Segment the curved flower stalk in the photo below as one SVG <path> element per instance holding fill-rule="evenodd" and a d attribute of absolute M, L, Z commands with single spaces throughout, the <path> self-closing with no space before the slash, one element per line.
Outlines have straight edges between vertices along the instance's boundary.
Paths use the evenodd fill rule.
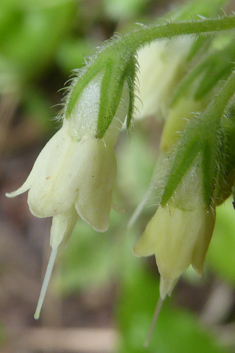
<path fill-rule="evenodd" d="M 100 90 L 104 74 L 98 74 L 84 89 L 80 95 L 69 118 L 64 120 L 61 129 L 53 136 L 40 153 L 25 183 L 17 190 L 6 195 L 10 197 L 14 197 L 28 190 L 28 202 L 31 213 L 37 217 L 53 217 L 50 240 L 52 251 L 35 315 L 38 319 L 58 248 L 63 239 L 70 236 L 79 217 L 88 223 L 96 230 L 100 232 L 107 231 L 109 224 L 109 216 L 112 204 L 112 190 L 116 176 L 116 159 L 113 148 L 117 140 L 119 132 L 126 117 L 129 107 L 129 85 L 124 81 L 122 93 L 115 115 L 102 139 L 97 139 L 97 125 L 100 100 Z"/>

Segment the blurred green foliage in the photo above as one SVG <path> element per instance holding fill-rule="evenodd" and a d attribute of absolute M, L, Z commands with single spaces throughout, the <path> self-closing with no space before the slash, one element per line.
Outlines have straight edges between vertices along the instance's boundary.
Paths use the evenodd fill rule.
<path fill-rule="evenodd" d="M 234 209 L 232 205 L 232 200 L 230 197 L 226 202 L 217 208 L 217 214 L 216 225 L 213 236 L 207 256 L 207 262 L 210 267 L 220 278 L 224 279 L 230 283 L 235 288 L 235 265 L 234 260 L 235 238 L 235 215 Z"/>
<path fill-rule="evenodd" d="M 104 234 L 98 233 L 90 229 L 90 226 L 79 220 L 67 247 L 63 255 L 63 264 L 62 269 L 57 280 L 57 284 L 58 288 L 64 295 L 88 288 L 96 288 L 102 285 L 107 285 L 110 281 L 118 272 L 118 261 L 121 255 L 121 251 L 120 246 L 123 241 L 121 231 L 119 226 L 122 221 L 121 216 L 113 213 L 111 216 L 110 229 Z"/>
<path fill-rule="evenodd" d="M 40 128 L 45 132 L 53 127 L 51 119 L 58 114 L 59 108 L 48 109 L 60 101 L 61 97 L 59 94 L 54 98 L 56 91 L 61 88 L 70 75 L 72 70 L 79 68 L 84 65 L 84 58 L 94 52 L 94 48 L 104 40 L 109 38 L 117 26 L 119 20 L 135 19 L 148 5 L 149 1 L 140 0 L 124 1 L 114 0 L 110 1 L 100 0 L 95 2 L 91 0 L 86 1 L 82 0 L 1 0 L 0 5 L 0 95 L 13 94 L 20 100 L 19 104 L 28 115 L 37 122 Z"/>
<path fill-rule="evenodd" d="M 165 302 L 160 314 L 151 342 L 147 348 L 143 347 L 143 342 L 145 341 L 157 299 L 158 286 L 159 282 L 148 273 L 147 269 L 142 267 L 137 269 L 131 281 L 125 281 L 122 285 L 120 298 L 116 309 L 119 328 L 121 332 L 121 336 L 119 345 L 118 352 L 129 352 L 137 353 L 146 352 L 165 353 L 174 352 L 189 353 L 187 352 L 220 353 L 227 351 L 220 347 L 215 336 L 210 333 L 206 328 L 203 328 L 198 320 L 192 313 L 174 308 L 170 303 L 170 299 Z"/>
<path fill-rule="evenodd" d="M 60 45 L 62 39 L 72 28 L 75 20 L 74 15 L 76 9 L 74 1 L 61 1 L 57 2 L 53 1 L 44 2 L 34 1 L 36 2 L 24 1 L 3 1 L 1 3 L 0 32 L 0 41 L 1 55 L 0 59 L 2 64 L 7 63 L 8 68 L 8 72 L 5 71 L 5 75 L 9 75 L 12 79 L 11 83 L 5 82 L 6 86 L 1 82 L 1 88 L 3 91 L 8 90 L 20 90 L 24 89 L 24 84 L 28 83 L 29 81 L 39 77 L 43 72 L 51 63 Z"/>
<path fill-rule="evenodd" d="M 14 95 L 19 98 L 19 103 L 24 109 L 26 113 L 36 120 L 39 125 L 46 130 L 51 128 L 50 120 L 52 116 L 56 114 L 56 110 L 48 111 L 52 103 L 45 93 L 45 88 L 40 84 L 43 80 L 47 80 L 47 72 L 55 66 L 57 53 L 61 45 L 61 41 L 73 30 L 75 21 L 76 7 L 76 2 L 72 1 L 49 1 L 3 0 L 0 5 L 0 94 L 5 94 Z"/>
<path fill-rule="evenodd" d="M 115 20 L 130 18 L 133 18 L 143 11 L 146 5 L 146 4 L 150 2 L 149 0 L 128 0 L 130 1 L 122 0 L 104 0 L 104 3 L 105 11 L 109 17 Z"/>

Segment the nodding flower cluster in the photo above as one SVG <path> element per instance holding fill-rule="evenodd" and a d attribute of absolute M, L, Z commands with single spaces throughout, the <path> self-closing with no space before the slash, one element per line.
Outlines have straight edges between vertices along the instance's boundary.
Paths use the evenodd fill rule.
<path fill-rule="evenodd" d="M 235 73 L 230 66 L 227 72 L 227 77 L 216 65 L 217 72 L 217 80 L 211 79 L 211 67 L 227 55 L 228 65 L 232 55 L 235 60 L 235 52 L 231 53 L 231 46 L 234 36 L 232 36 L 229 43 L 215 50 L 213 41 L 208 44 L 209 48 L 213 48 L 213 55 L 209 49 L 207 54 L 198 54 L 198 63 L 177 82 L 167 81 L 175 86 L 171 87 L 172 97 L 162 101 L 167 107 L 165 117 L 166 119 L 160 142 L 161 166 L 164 170 L 162 181 L 156 180 L 156 184 L 159 189 L 158 195 L 159 203 L 157 210 L 147 225 L 142 235 L 133 247 L 132 251 L 135 256 L 146 256 L 155 255 L 156 261 L 160 275 L 160 296 L 146 344 L 148 343 L 163 301 L 167 295 L 171 295 L 173 289 L 182 273 L 191 265 L 199 276 L 203 276 L 203 268 L 206 255 L 214 229 L 216 216 L 216 207 L 225 201 L 231 194 L 234 188 L 235 180 L 235 145 L 234 141 L 235 131 L 234 89 L 235 85 Z M 175 65 L 171 62 L 172 78 L 177 76 L 174 71 L 180 61 L 179 57 L 181 53 L 174 56 L 178 59 Z M 165 85 L 162 93 L 160 85 L 156 89 L 156 97 L 164 96 Z M 147 106 L 150 112 L 160 108 L 155 106 L 151 108 Z M 185 51 L 182 51 L 182 59 L 185 64 Z M 141 76 L 142 86 L 147 77 Z M 218 80 L 225 76 L 224 85 Z M 143 102 L 148 95 L 144 91 Z M 193 48 L 193 43 L 189 41 L 189 46 Z M 146 103 L 150 103 L 150 93 Z M 171 41 L 166 45 L 171 46 Z M 166 48 L 166 52 L 170 50 Z"/>
<path fill-rule="evenodd" d="M 156 43 L 150 48 L 143 48 L 139 53 L 139 68 L 140 96 L 144 109 L 139 115 L 160 113 L 167 116 L 160 145 L 161 153 L 166 155 L 167 163 L 163 167 L 165 175 L 164 185 L 161 189 L 159 206 L 142 235 L 133 248 L 134 255 L 139 256 L 155 255 L 161 278 L 160 285 L 160 293 L 161 301 L 171 293 L 180 276 L 191 264 L 201 277 L 205 258 L 215 224 L 216 206 L 221 203 L 231 194 L 235 178 L 235 104 L 232 100 L 235 84 L 235 73 L 231 68 L 230 63 L 235 61 L 235 53 L 231 52 L 228 40 L 217 49 L 213 48 L 213 40 L 203 37 L 196 40 L 191 37 L 182 38 L 178 36 L 166 42 Z M 62 114 L 62 126 L 41 151 L 25 183 L 17 190 L 6 195 L 11 198 L 28 191 L 28 203 L 31 213 L 38 218 L 52 217 L 50 240 L 52 250 L 35 315 L 38 319 L 58 249 L 63 239 L 70 236 L 79 217 L 101 233 L 109 228 L 109 216 L 112 205 L 112 192 L 115 181 L 117 168 L 114 147 L 125 121 L 128 129 L 133 112 L 136 84 L 136 42 L 130 49 L 122 38 L 116 38 L 100 49 L 73 81 Z M 198 12 L 202 7 L 206 14 L 218 12 L 224 0 L 211 1 L 195 0 L 192 4 Z M 213 78 L 208 87 L 208 75 L 212 63 L 220 63 L 225 57 L 228 61 L 227 72 L 223 71 L 224 66 L 215 65 L 217 81 Z M 198 59 L 199 64 L 188 73 L 186 68 L 189 56 Z M 226 73 L 226 80 L 213 88 Z M 211 49 L 204 53 L 205 44 Z M 187 6 L 184 13 L 191 12 Z M 206 93 L 199 95 L 198 91 Z M 213 98 L 216 90 L 217 96 Z"/>

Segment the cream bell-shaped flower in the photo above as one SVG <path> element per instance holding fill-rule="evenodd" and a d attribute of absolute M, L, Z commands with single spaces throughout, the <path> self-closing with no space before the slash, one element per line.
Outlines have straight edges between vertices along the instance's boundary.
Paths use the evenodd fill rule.
<path fill-rule="evenodd" d="M 28 203 L 31 213 L 37 217 L 53 217 L 51 229 L 50 242 L 52 251 L 45 277 L 35 315 L 38 319 L 57 252 L 58 247 L 63 239 L 70 236 L 79 217 L 88 223 L 96 230 L 100 232 L 106 231 L 109 226 L 109 216 L 112 204 L 112 190 L 116 176 L 116 159 L 113 147 L 117 140 L 119 132 L 127 115 L 129 100 L 128 85 L 124 83 L 123 94 L 114 118 L 103 138 L 98 140 L 96 134 L 102 74 L 99 74 L 85 87 L 78 100 L 69 119 L 64 119 L 61 129 L 53 136 L 40 153 L 25 183 L 17 190 L 6 195 L 11 198 L 28 191 Z"/>
<path fill-rule="evenodd" d="M 137 119 L 147 116 L 156 116 L 165 117 L 167 114 L 170 101 L 175 88 L 177 84 L 184 74 L 185 61 L 193 43 L 194 39 L 191 37 L 178 37 L 168 40 L 157 41 L 140 49 L 137 53 L 137 55 L 139 66 L 138 80 L 139 82 L 137 95 L 140 99 L 136 99 L 135 106 L 136 107 L 134 117 Z"/>
<path fill-rule="evenodd" d="M 92 134 L 84 135 L 80 141 L 73 139 L 69 133 L 69 122 L 64 120 L 62 128 L 54 135 L 44 148 L 38 157 L 30 174 L 23 186 L 7 196 L 14 197 L 28 190 L 28 202 L 31 213 L 37 217 L 52 217 L 67 211 L 74 206 L 79 216 L 91 225 L 97 231 L 103 232 L 108 229 L 109 221 L 109 213 L 111 208 L 112 198 L 112 189 L 116 174 L 116 160 L 112 146 L 107 145 L 103 140 L 99 140 Z"/>
<path fill-rule="evenodd" d="M 163 300 L 167 294 L 170 295 L 175 284 L 181 275 L 191 264 L 200 276 L 202 276 L 203 270 L 203 265 L 214 227 L 215 217 L 212 210 L 208 211 L 203 206 L 199 208 L 191 210 L 185 210 L 175 207 L 171 200 L 165 207 L 160 206 L 155 214 L 148 224 L 142 236 L 133 249 L 133 253 L 137 256 L 149 256 L 154 254 L 156 258 L 156 262 L 161 276 L 160 291 L 160 295 Z"/>
<path fill-rule="evenodd" d="M 160 295 L 163 301 L 166 295 L 170 295 L 175 284 L 183 272 L 188 268 L 191 263 L 194 268 L 200 277 L 203 273 L 203 266 L 207 250 L 210 242 L 214 227 L 215 221 L 215 212 L 213 208 L 208 209 L 205 204 L 203 194 L 203 187 L 200 168 L 200 157 L 198 156 L 192 166 L 185 175 L 166 205 L 159 205 L 158 209 L 148 224 L 142 236 L 133 247 L 133 253 L 137 256 L 149 256 L 154 254 L 156 258 L 156 262 L 161 276 L 160 289 Z"/>
<path fill-rule="evenodd" d="M 174 201 L 172 197 L 169 202 L 165 207 L 159 206 L 155 214 L 148 224 L 143 234 L 134 246 L 132 250 L 135 256 L 146 256 L 155 255 L 156 261 L 160 275 L 160 297 L 157 303 L 153 318 L 147 338 L 144 345 L 147 347 L 150 341 L 161 307 L 166 295 L 171 295 L 173 289 L 182 273 L 188 268 L 190 264 L 194 267 L 199 276 L 202 276 L 203 270 L 203 266 L 207 250 L 210 242 L 214 227 L 215 221 L 215 215 L 212 209 L 208 211 L 203 203 L 199 207 L 191 209 L 182 209 L 174 205 Z"/>

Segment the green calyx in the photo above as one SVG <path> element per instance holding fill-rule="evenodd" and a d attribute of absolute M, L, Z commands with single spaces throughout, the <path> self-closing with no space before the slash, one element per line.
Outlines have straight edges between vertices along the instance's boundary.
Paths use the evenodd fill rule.
<path fill-rule="evenodd" d="M 204 202 L 209 209 L 212 199 L 211 199 L 215 182 L 216 175 L 217 161 L 218 147 L 220 144 L 220 135 L 218 126 L 214 126 L 214 128 L 209 131 L 209 134 L 204 132 L 208 130 L 208 125 L 202 117 L 195 117 L 193 121 L 189 123 L 182 135 L 178 145 L 176 155 L 172 158 L 174 158 L 172 166 L 170 170 L 167 182 L 162 198 L 161 205 L 164 207 L 176 189 L 186 173 L 191 166 L 197 156 L 200 155 L 201 171 L 200 175 L 197 176 L 203 179 Z"/>
<path fill-rule="evenodd" d="M 171 166 L 169 169 L 167 182 L 162 196 L 161 205 L 165 206 L 184 176 L 186 172 L 190 167 L 197 156 L 200 155 L 201 170 L 199 178 L 202 178 L 204 202 L 208 210 L 212 204 L 213 198 L 223 194 L 222 185 L 226 182 L 225 178 L 231 176 L 232 162 L 234 160 L 234 149 L 233 151 L 235 129 L 233 119 L 224 118 L 224 112 L 228 103 L 233 95 L 235 90 L 235 71 L 230 76 L 215 99 L 211 103 L 204 112 L 190 120 L 181 135 L 174 152 Z"/>
<path fill-rule="evenodd" d="M 222 126 L 222 135 L 223 143 L 220 148 L 221 152 L 221 157 L 222 161 L 221 166 L 218 172 L 218 176 L 217 181 L 218 179 L 217 187 L 215 191 L 215 197 L 216 205 L 223 203 L 231 194 L 233 190 L 235 179 L 235 103 L 233 100 L 228 106 L 223 117 L 221 122 Z"/>
<path fill-rule="evenodd" d="M 121 99 L 125 82 L 128 86 L 129 90 L 129 104 L 127 118 L 126 123 L 128 128 L 131 120 L 134 102 L 134 92 L 136 64 L 136 60 L 134 55 L 130 55 L 126 56 L 116 57 L 111 60 L 107 63 L 102 81 L 101 88 L 100 103 L 97 127 L 97 137 L 102 138 L 109 127 L 114 117 Z"/>
<path fill-rule="evenodd" d="M 107 45 L 92 58 L 79 77 L 75 80 L 68 98 L 65 113 L 65 118 L 69 119 L 70 116 L 81 94 L 86 86 L 91 82 L 94 77 L 100 73 L 104 73 L 101 82 L 99 108 L 97 124 L 97 138 L 99 139 L 103 138 L 114 117 L 120 102 L 122 95 L 125 82 L 129 89 L 129 103 L 127 121 L 127 127 L 129 127 L 131 119 L 133 107 L 136 70 L 136 59 L 132 52 L 125 49 L 119 39 L 115 40 Z"/>
<path fill-rule="evenodd" d="M 218 49 L 213 46 L 219 45 L 215 42 L 219 42 L 219 38 L 213 42 L 206 44 L 209 45 L 209 51 L 207 47 L 207 55 L 201 50 L 198 54 L 199 58 L 197 58 L 199 62 L 198 64 L 194 66 L 184 78 L 177 89 L 177 90 L 171 101 L 171 107 L 175 105 L 181 97 L 184 97 L 189 91 L 193 91 L 193 99 L 196 101 L 202 99 L 215 88 L 219 80 L 223 79 L 231 73 L 234 67 L 235 57 L 235 49 L 233 44 L 234 40 L 234 35 L 228 37 L 228 43 L 224 46 Z"/>

